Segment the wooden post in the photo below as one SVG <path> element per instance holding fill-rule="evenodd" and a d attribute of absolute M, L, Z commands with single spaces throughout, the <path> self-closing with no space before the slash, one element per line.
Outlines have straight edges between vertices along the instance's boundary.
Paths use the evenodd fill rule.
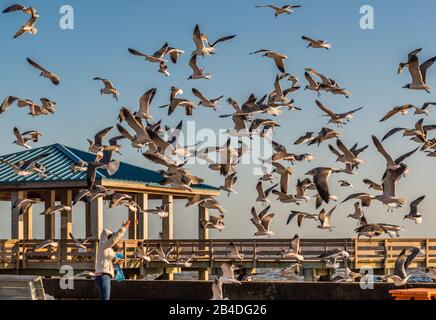
<path fill-rule="evenodd" d="M 28 240 L 33 238 L 33 210 L 32 205 L 23 215 L 23 235 L 24 239 Z"/>
<path fill-rule="evenodd" d="M 61 238 L 62 240 L 67 239 L 71 239 L 70 235 L 68 234 L 72 233 L 72 210 L 70 211 L 62 211 L 61 214 Z M 61 198 L 61 202 L 63 206 L 64 205 L 72 207 L 72 190 L 66 190 L 63 194 Z"/>
<path fill-rule="evenodd" d="M 209 229 L 205 228 L 204 229 L 201 222 L 202 220 L 207 221 L 209 218 L 209 209 L 201 206 L 199 206 L 198 209 L 198 239 L 201 240 L 205 240 L 209 239 Z"/>
<path fill-rule="evenodd" d="M 200 206 L 198 208 L 198 239 L 201 240 L 205 241 L 205 240 L 209 239 L 209 229 L 203 227 L 203 226 L 201 222 L 202 220 L 207 221 L 209 218 L 209 209 L 201 206 Z M 209 279 L 209 269 L 201 269 L 203 270 L 199 270 L 199 280 L 203 280 L 208 281 Z M 198 250 L 206 250 L 207 247 L 204 245 L 200 245 Z"/>
<path fill-rule="evenodd" d="M 140 239 L 145 240 L 143 239 L 148 239 L 148 213 L 144 213 L 139 214 L 137 218 L 138 218 L 137 233 L 137 238 Z M 148 209 L 148 194 L 145 194 L 141 193 L 136 195 L 136 201 L 142 211 Z"/>
<path fill-rule="evenodd" d="M 174 234 L 173 215 L 173 198 L 172 194 L 167 196 L 163 196 L 162 199 L 162 204 L 169 204 L 168 210 L 169 214 L 168 218 L 163 218 L 162 221 L 162 231 L 163 239 L 173 239 Z"/>
<path fill-rule="evenodd" d="M 21 199 L 25 197 L 25 192 L 21 191 L 17 191 L 15 192 L 11 192 L 11 238 L 20 240 L 24 239 L 24 219 L 23 215 L 19 215 L 19 211 L 17 208 L 13 208 L 14 204 L 17 200 L 21 198 Z"/>
<path fill-rule="evenodd" d="M 44 227 L 45 231 L 44 236 L 45 239 L 55 239 L 56 236 L 55 231 L 55 214 L 51 215 L 45 215 L 44 220 Z M 55 192 L 56 191 L 52 190 L 50 191 L 46 191 L 44 196 L 45 208 L 46 210 L 47 208 L 55 206 L 56 199 L 55 198 Z"/>
<path fill-rule="evenodd" d="M 128 212 L 128 218 L 131 222 L 131 223 L 128 230 L 128 239 L 137 239 L 137 228 L 136 223 L 138 216 L 138 215 L 137 211 L 134 211 L 129 209 Z"/>
<path fill-rule="evenodd" d="M 103 198 L 99 197 L 91 202 L 89 205 L 90 209 L 89 208 L 90 214 L 90 232 L 92 236 L 93 239 L 99 239 L 101 234 L 103 230 Z"/>
<path fill-rule="evenodd" d="M 91 203 L 87 202 L 85 204 L 85 233 L 86 237 L 88 237 L 92 235 L 91 226 Z"/>

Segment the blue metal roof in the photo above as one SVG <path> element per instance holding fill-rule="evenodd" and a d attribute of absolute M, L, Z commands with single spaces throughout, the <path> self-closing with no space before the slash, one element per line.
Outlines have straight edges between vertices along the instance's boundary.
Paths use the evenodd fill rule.
<path fill-rule="evenodd" d="M 0 163 L 0 184 L 14 184 L 34 182 L 75 181 L 86 181 L 87 172 L 72 172 L 71 165 L 77 163 L 82 160 L 88 162 L 95 161 L 95 154 L 89 153 L 59 144 L 55 144 L 28 150 L 6 155 L 0 157 L 2 159 L 14 163 L 23 160 L 27 160 L 44 153 L 50 154 L 38 162 L 45 165 L 49 174 L 47 178 L 40 178 L 36 173 L 26 177 L 21 177 L 14 172 L 11 167 L 4 163 Z M 161 174 L 157 172 L 122 162 L 121 163 L 119 169 L 116 173 L 111 176 L 107 174 L 106 170 L 102 169 L 97 170 L 97 179 L 104 179 L 143 183 L 152 186 L 161 186 L 159 182 L 162 180 Z M 205 189 L 218 190 L 215 187 L 203 184 L 193 186 L 197 189 Z"/>

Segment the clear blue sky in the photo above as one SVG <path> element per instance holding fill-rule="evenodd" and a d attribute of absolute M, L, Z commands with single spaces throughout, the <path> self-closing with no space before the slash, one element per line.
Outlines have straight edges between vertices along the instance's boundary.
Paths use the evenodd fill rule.
<path fill-rule="evenodd" d="M 364 178 L 380 180 L 385 162 L 370 143 L 370 134 L 381 136 L 395 126 L 412 126 L 419 119 L 411 115 L 381 124 L 376 123 L 388 109 L 398 104 L 411 103 L 418 105 L 435 99 L 434 94 L 401 89 L 409 80 L 407 72 L 397 77 L 396 68 L 411 49 L 423 47 L 422 59 L 436 55 L 436 43 L 434 39 L 436 3 L 432 1 L 299 1 L 303 7 L 290 16 L 283 15 L 275 19 L 271 10 L 254 8 L 254 4 L 265 4 L 269 2 L 245 0 L 231 1 L 112 1 L 38 1 L 23 1 L 37 8 L 41 17 L 38 21 L 39 34 L 35 36 L 25 35 L 12 41 L 12 36 L 27 19 L 22 13 L 0 14 L 0 33 L 2 82 L 0 88 L 0 99 L 10 94 L 35 100 L 45 96 L 58 102 L 57 113 L 52 116 L 33 119 L 15 107 L 0 116 L 0 135 L 3 140 L 2 154 L 20 151 L 19 147 L 12 145 L 12 128 L 17 125 L 21 130 L 38 129 L 45 133 L 38 146 L 59 142 L 80 149 L 87 149 L 86 138 L 93 136 L 96 131 L 114 123 L 120 106 L 136 109 L 139 96 L 152 87 L 158 87 L 154 107 L 168 103 L 169 88 L 173 85 L 182 87 L 189 99 L 194 85 L 210 97 L 225 95 L 241 102 L 251 93 L 261 96 L 271 91 L 277 70 L 270 60 L 247 53 L 262 48 L 269 48 L 288 55 L 287 70 L 301 78 L 304 87 L 303 67 L 311 67 L 332 77 L 353 93 L 352 99 L 323 94 L 320 100 L 337 111 L 344 111 L 362 106 L 366 108 L 343 130 L 345 144 L 357 142 L 371 146 L 362 156 L 366 163 L 355 177 L 344 176 L 356 185 L 353 191 L 337 188 L 338 177 L 331 178 L 332 192 L 343 197 L 350 192 L 367 191 L 360 181 Z M 432 206 L 435 200 L 433 182 L 436 177 L 434 159 L 427 159 L 421 152 L 408 161 L 412 174 L 399 183 L 399 193 L 412 200 L 423 194 L 428 195 L 421 208 L 424 215 L 424 225 L 418 226 L 401 219 L 408 207 L 389 215 L 383 206 L 376 204 L 366 213 L 370 222 L 388 222 L 405 225 L 404 236 L 433 236 L 436 219 Z M 275 138 L 294 152 L 310 152 L 318 157 L 312 164 L 297 164 L 296 173 L 291 180 L 292 185 L 310 168 L 318 166 L 335 166 L 334 157 L 323 144 L 320 148 L 293 147 L 291 143 L 307 130 L 316 131 L 326 124 L 315 105 L 316 93 L 299 91 L 293 97 L 304 111 L 286 113 L 278 119 L 283 126 L 276 131 Z M 249 237 L 256 231 L 249 221 L 249 210 L 255 199 L 255 180 L 250 167 L 239 167 L 238 196 L 221 197 L 228 212 L 226 219 L 227 229 L 221 233 L 212 232 L 212 237 Z M 286 227 L 285 222 L 291 207 L 273 203 L 276 218 L 272 225 L 277 237 L 288 237 L 297 232 L 304 237 L 338 237 L 353 236 L 355 221 L 344 219 L 353 210 L 351 202 L 339 207 L 332 219 L 337 229 L 331 233 L 320 233 L 310 221 L 300 230 L 294 225 Z M 193 49 L 192 32 L 196 23 L 212 40 L 228 34 L 237 34 L 237 38 L 218 47 L 219 53 L 200 62 L 213 76 L 213 80 L 192 82 L 186 80 L 191 71 L 187 65 L 190 53 Z M 151 54 L 166 42 L 187 52 L 177 65 L 170 65 L 171 77 L 165 78 L 156 72 L 156 66 L 129 55 L 126 48 L 135 47 Z M 187 238 L 196 236 L 195 211 L 181 209 L 184 204 L 177 205 L 175 236 Z M 232 124 L 230 119 L 218 119 L 218 114 L 200 108 L 193 113 L 197 128 L 229 128 Z M 58 88 L 38 77 L 36 72 L 24 60 L 29 56 L 61 75 L 62 83 Z M 119 104 L 109 96 L 99 96 L 100 84 L 91 80 L 95 75 L 111 79 L 121 92 Z M 59 8 L 66 3 L 75 8 L 75 30 L 59 29 Z M 359 27 L 360 6 L 371 4 L 375 11 L 375 30 L 362 31 Z M 327 40 L 334 45 L 331 51 L 308 49 L 301 39 L 302 34 Z M 417 146 L 398 136 L 390 140 L 387 148 L 395 157 Z M 121 160 L 156 169 L 138 153 L 130 151 L 126 142 Z M 165 117 L 165 110 L 154 108 L 153 113 L 155 119 L 163 118 L 166 125 L 175 126 L 184 116 L 179 110 L 170 118 Z M 205 168 L 193 167 L 192 171 L 205 177 L 209 184 L 220 185 L 222 179 Z M 107 211 L 106 227 L 113 228 L 126 216 L 123 211 Z M 6 202 L 2 207 L 3 216 L 0 229 L 0 238 L 9 236 L 9 213 Z M 436 69 L 429 71 L 428 83 L 436 88 Z M 156 236 L 159 230 L 158 221 L 153 219 L 151 235 Z M 223 101 L 219 114 L 226 113 L 232 109 Z M 314 203 L 298 208 L 302 210 L 313 210 Z M 83 229 L 79 217 L 74 227 Z M 15 1 L 3 1 L 1 6 L 6 7 Z M 431 125 L 436 109 L 426 122 Z"/>

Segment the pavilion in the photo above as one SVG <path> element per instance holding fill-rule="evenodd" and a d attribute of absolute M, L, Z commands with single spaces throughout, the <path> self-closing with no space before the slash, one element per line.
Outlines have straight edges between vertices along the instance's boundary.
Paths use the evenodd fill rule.
<path fill-rule="evenodd" d="M 80 190 L 87 187 L 87 172 L 73 173 L 70 166 L 82 160 L 87 162 L 94 161 L 96 155 L 59 144 L 54 144 L 46 146 L 6 155 L 0 158 L 15 163 L 22 160 L 27 160 L 41 154 L 48 153 L 48 156 L 38 162 L 45 165 L 49 174 L 47 178 L 42 178 L 35 174 L 25 177 L 18 176 L 8 164 L 0 163 L 0 201 L 11 201 L 11 238 L 19 240 L 33 239 L 32 230 L 32 208 L 20 216 L 13 204 L 17 199 L 24 198 L 34 199 L 39 203 L 44 203 L 45 208 L 54 206 L 57 201 L 65 205 L 71 206 L 76 193 Z M 110 177 L 104 169 L 97 170 L 96 184 L 102 185 L 109 190 L 126 193 L 134 197 L 139 206 L 143 209 L 147 209 L 149 200 L 161 199 L 162 203 L 170 203 L 169 210 L 169 217 L 162 219 L 162 231 L 163 239 L 173 239 L 173 200 L 180 199 L 188 199 L 198 194 L 204 196 L 219 196 L 219 189 L 204 184 L 193 186 L 192 190 L 179 189 L 160 185 L 162 177 L 159 173 L 147 169 L 121 162 L 119 170 Z M 86 235 L 98 239 L 103 229 L 104 209 L 104 198 L 99 198 L 86 204 Z M 128 239 L 148 239 L 148 219 L 147 214 L 137 214 L 129 209 L 129 217 L 131 221 L 139 221 L 136 225 L 132 223 L 128 233 Z M 73 207 L 71 212 L 60 212 L 61 240 L 70 238 L 69 234 L 72 232 Z M 45 217 L 44 226 L 44 239 L 55 239 L 56 214 Z M 208 232 L 201 227 L 200 220 L 208 218 L 208 208 L 198 207 L 198 239 L 208 239 Z"/>

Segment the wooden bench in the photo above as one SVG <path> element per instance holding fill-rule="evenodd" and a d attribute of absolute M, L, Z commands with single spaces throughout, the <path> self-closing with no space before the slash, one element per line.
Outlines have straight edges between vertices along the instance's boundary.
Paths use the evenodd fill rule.
<path fill-rule="evenodd" d="M 46 300 L 46 297 L 41 276 L 33 276 L 11 275 L 0 275 L 0 300 Z"/>
<path fill-rule="evenodd" d="M 396 300 L 431 300 L 436 299 L 436 289 L 416 288 L 412 289 L 396 290 L 390 290 L 389 292 L 395 299 Z"/>

